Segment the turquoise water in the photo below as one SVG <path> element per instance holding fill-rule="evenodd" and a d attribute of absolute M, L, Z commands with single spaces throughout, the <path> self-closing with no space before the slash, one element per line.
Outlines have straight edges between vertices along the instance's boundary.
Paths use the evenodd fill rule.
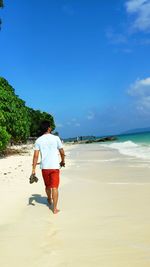
<path fill-rule="evenodd" d="M 133 142 L 137 144 L 141 144 L 150 145 L 150 132 L 145 132 L 143 133 L 130 134 L 120 135 L 118 137 L 118 142 L 132 141 Z"/>
<path fill-rule="evenodd" d="M 107 142 L 100 145 L 102 146 L 113 149 L 118 150 L 120 154 L 136 158 L 150 162 L 150 132 L 145 132 L 143 133 L 132 134 L 120 135 L 119 134 L 118 139 L 112 142 Z"/>

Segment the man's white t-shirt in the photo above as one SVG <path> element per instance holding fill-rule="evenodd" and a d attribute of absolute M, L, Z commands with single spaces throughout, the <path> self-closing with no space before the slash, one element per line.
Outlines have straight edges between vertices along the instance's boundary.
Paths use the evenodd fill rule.
<path fill-rule="evenodd" d="M 41 155 L 41 169 L 59 169 L 60 167 L 59 151 L 58 150 L 64 147 L 63 146 L 62 143 L 59 137 L 52 134 L 44 134 L 36 140 L 34 148 L 34 150 L 39 150 Z"/>

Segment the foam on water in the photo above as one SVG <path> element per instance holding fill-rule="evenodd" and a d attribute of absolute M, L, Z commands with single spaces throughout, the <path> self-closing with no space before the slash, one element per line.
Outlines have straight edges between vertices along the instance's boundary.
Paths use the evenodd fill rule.
<path fill-rule="evenodd" d="M 150 145 L 141 144 L 137 144 L 131 141 L 127 141 L 123 142 L 116 142 L 109 144 L 102 144 L 101 146 L 107 147 L 109 148 L 118 150 L 121 154 L 138 158 L 146 160 L 150 160 Z"/>

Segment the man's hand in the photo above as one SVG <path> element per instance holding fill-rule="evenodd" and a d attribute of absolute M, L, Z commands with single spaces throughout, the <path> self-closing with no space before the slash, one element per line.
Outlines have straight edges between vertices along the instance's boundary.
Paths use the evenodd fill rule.
<path fill-rule="evenodd" d="M 59 152 L 61 157 L 60 167 L 65 167 L 65 155 L 64 150 L 62 147 L 60 150 L 59 148 Z"/>
<path fill-rule="evenodd" d="M 65 167 L 65 162 L 63 161 L 60 162 L 60 167 Z"/>

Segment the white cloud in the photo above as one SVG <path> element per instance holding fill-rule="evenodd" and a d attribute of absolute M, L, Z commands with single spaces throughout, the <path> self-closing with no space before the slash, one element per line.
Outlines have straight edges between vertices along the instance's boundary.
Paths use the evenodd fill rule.
<path fill-rule="evenodd" d="M 72 118 L 71 121 L 66 122 L 66 125 L 69 126 L 76 127 L 80 127 L 80 123 L 78 122 L 76 118 Z"/>
<path fill-rule="evenodd" d="M 128 12 L 133 13 L 138 11 L 141 7 L 141 6 L 147 2 L 147 0 L 128 0 L 126 3 L 126 7 Z"/>
<path fill-rule="evenodd" d="M 124 2 L 124 6 L 129 19 L 128 23 L 127 24 L 124 20 L 116 29 L 115 31 L 112 27 L 107 28 L 105 33 L 108 40 L 110 44 L 117 45 L 121 47 L 123 47 L 123 49 L 116 51 L 116 52 L 120 51 L 126 53 L 132 53 L 131 44 L 135 46 L 140 45 L 149 45 L 150 43 L 150 39 L 145 37 L 147 36 L 145 35 L 141 35 L 144 37 L 140 38 L 137 35 L 137 37 L 133 39 L 132 36 L 134 33 L 141 32 L 149 34 L 150 32 L 150 0 L 125 0 Z"/>
<path fill-rule="evenodd" d="M 69 122 L 65 123 L 69 126 L 71 125 L 71 122 Z"/>
<path fill-rule="evenodd" d="M 110 43 L 115 44 L 123 44 L 127 43 L 127 38 L 124 34 L 120 33 L 119 33 L 114 32 L 114 30 L 110 28 L 111 29 L 107 29 L 106 32 L 106 36 L 110 42 Z"/>
<path fill-rule="evenodd" d="M 133 30 L 146 31 L 150 31 L 150 0 L 127 0 L 125 4 L 127 13 L 134 15 L 133 20 L 133 22 L 131 28 Z"/>
<path fill-rule="evenodd" d="M 72 118 L 71 120 L 72 122 L 76 122 L 78 120 L 76 118 Z"/>
<path fill-rule="evenodd" d="M 95 116 L 95 113 L 93 112 L 91 110 L 87 116 L 88 121 L 89 120 L 93 120 Z"/>
<path fill-rule="evenodd" d="M 76 123 L 75 125 L 76 127 L 80 127 L 80 123 Z"/>
<path fill-rule="evenodd" d="M 65 127 L 62 125 L 64 124 L 59 123 L 56 123 L 56 127 L 59 128 Z"/>
<path fill-rule="evenodd" d="M 137 109 L 138 110 L 142 112 L 146 112 L 149 111 L 150 113 L 150 77 L 143 79 L 137 79 L 130 87 L 128 91 L 128 94 L 134 97 L 136 97 L 135 98 Z"/>
<path fill-rule="evenodd" d="M 146 96 L 148 97 L 143 97 L 140 102 L 140 108 L 141 106 L 144 110 L 144 108 L 147 109 L 145 110 L 150 109 L 150 96 Z"/>
<path fill-rule="evenodd" d="M 131 85 L 129 90 L 128 91 L 129 94 L 135 96 L 150 96 L 150 77 L 147 78 L 139 80 L 141 79 L 138 79 Z"/>

